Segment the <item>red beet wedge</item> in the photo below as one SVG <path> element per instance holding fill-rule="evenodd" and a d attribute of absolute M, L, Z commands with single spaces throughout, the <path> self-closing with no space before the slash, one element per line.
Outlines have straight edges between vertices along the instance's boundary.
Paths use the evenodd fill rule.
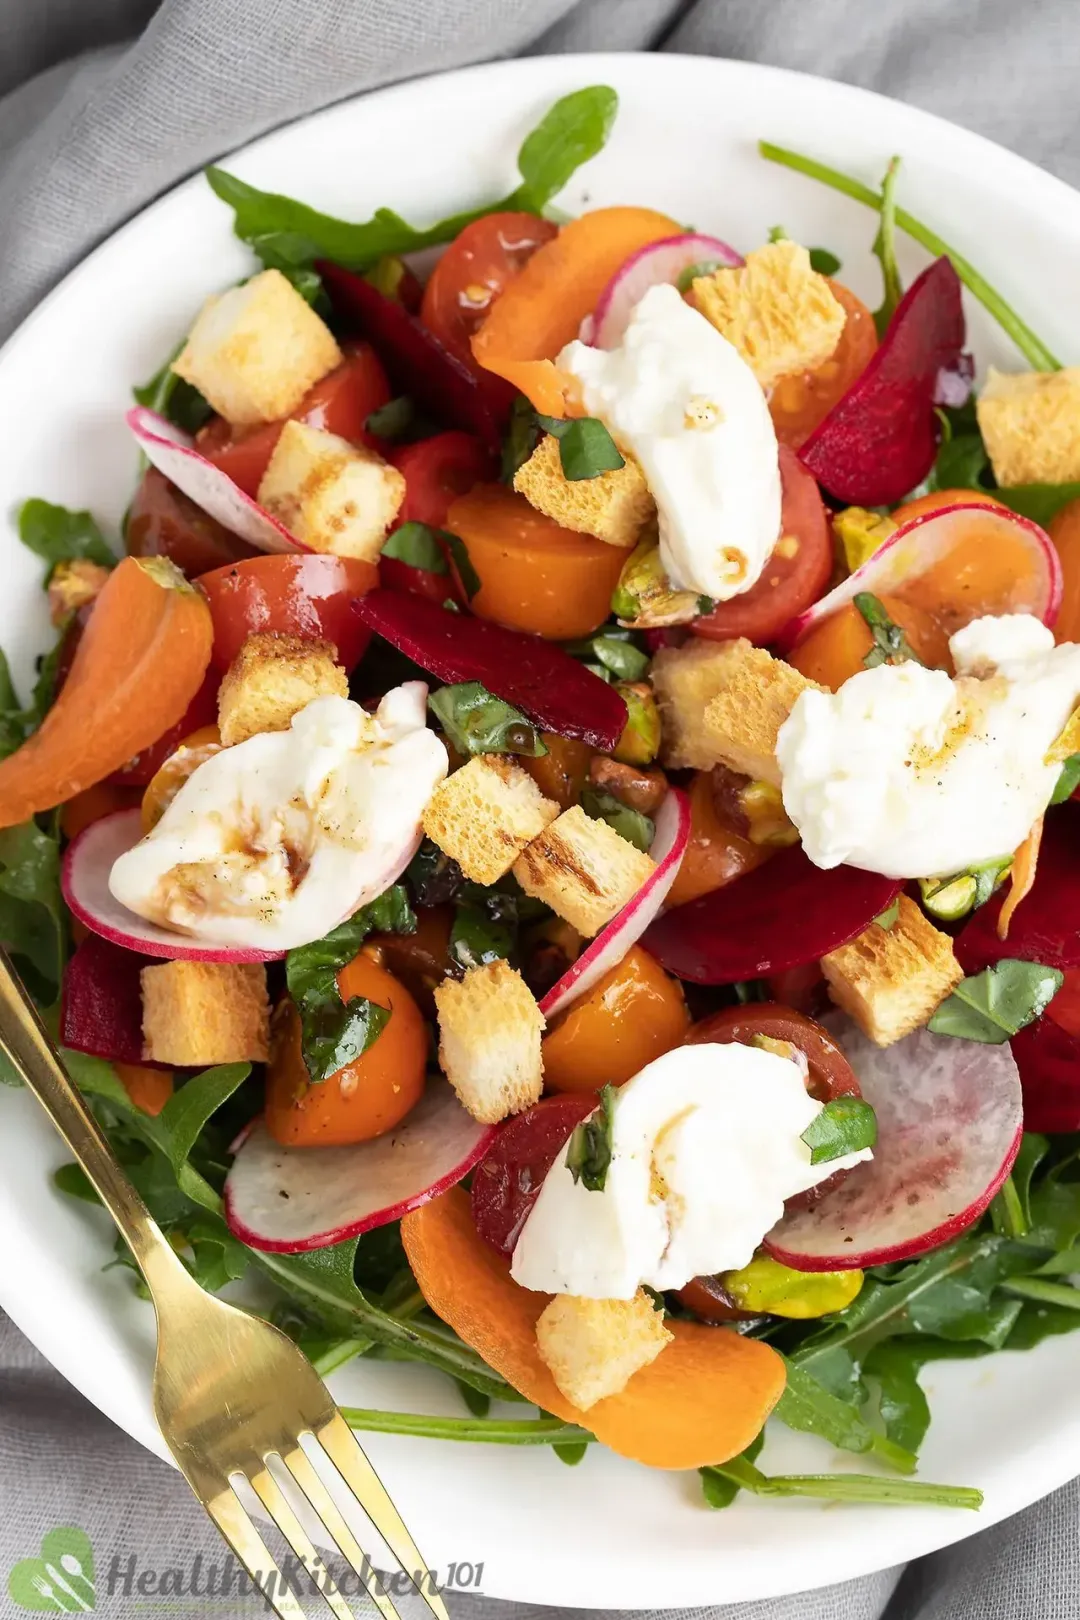
<path fill-rule="evenodd" d="M 928 475 L 937 451 L 937 422 L 933 407 L 939 372 L 957 367 L 965 338 L 960 282 L 950 261 L 943 256 L 926 269 L 911 286 L 895 312 L 884 339 L 861 375 L 799 450 L 801 459 L 825 489 L 838 500 L 866 506 L 896 503 Z"/>
<path fill-rule="evenodd" d="M 60 1038 L 63 1045 L 116 1063 L 143 1064 L 141 968 L 152 964 L 153 958 L 121 947 L 93 934 L 80 943 L 65 969 L 60 1014 Z"/>
<path fill-rule="evenodd" d="M 1024 1123 L 1027 1130 L 1051 1133 L 1080 1131 L 1080 1038 L 1063 1029 L 1049 1015 L 1045 1014 L 1012 1037 L 1010 1046 L 1019 1071 L 1024 1103 Z"/>
<path fill-rule="evenodd" d="M 423 668 L 447 683 L 479 681 L 493 694 L 516 707 L 542 729 L 587 742 L 599 750 L 610 752 L 616 745 L 627 721 L 626 704 L 617 691 L 554 643 L 470 616 L 451 612 L 418 596 L 377 589 L 354 604 L 363 622 Z"/>

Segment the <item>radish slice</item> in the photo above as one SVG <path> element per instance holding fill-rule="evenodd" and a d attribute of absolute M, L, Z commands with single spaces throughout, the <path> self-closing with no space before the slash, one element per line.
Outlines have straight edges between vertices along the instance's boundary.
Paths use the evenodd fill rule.
<path fill-rule="evenodd" d="M 691 822 L 689 799 L 681 790 L 672 789 L 665 798 L 656 816 L 654 836 L 649 852 L 656 866 L 644 884 L 608 925 L 601 931 L 539 1003 L 540 1010 L 547 1019 L 551 1020 L 589 990 L 622 959 L 657 915 L 675 880 L 689 841 Z"/>
<path fill-rule="evenodd" d="M 498 1133 L 498 1127 L 480 1124 L 465 1111 L 446 1082 L 430 1082 L 422 1099 L 397 1129 L 371 1141 L 339 1147 L 287 1148 L 277 1143 L 260 1120 L 241 1143 L 224 1187 L 226 1221 L 233 1234 L 251 1247 L 264 1252 L 297 1253 L 341 1242 L 397 1219 L 458 1183 L 483 1155 Z"/>
<path fill-rule="evenodd" d="M 65 1047 L 120 1063 L 144 1065 L 140 971 L 152 958 L 123 949 L 92 933 L 78 945 L 64 972 L 60 1016 L 60 1040 Z"/>
<path fill-rule="evenodd" d="M 287 528 L 267 512 L 223 471 L 199 453 L 192 438 L 163 417 L 144 407 L 135 407 L 127 412 L 125 420 L 149 461 L 198 506 L 237 536 L 266 553 L 309 551 Z"/>
<path fill-rule="evenodd" d="M 979 604 L 976 612 L 965 604 L 960 585 L 953 602 L 943 590 L 937 593 L 950 633 L 980 614 L 1030 613 L 1052 626 L 1061 604 L 1062 578 L 1059 557 L 1047 533 L 1032 521 L 1002 507 L 956 504 L 914 518 L 896 530 L 866 562 L 782 630 L 776 642 L 782 653 L 791 649 L 813 626 L 836 611 L 861 591 L 904 597 L 915 582 L 947 572 L 949 557 L 963 547 L 971 558 L 979 546 L 998 540 L 1009 545 L 1016 558 L 1001 602 Z M 933 594 L 930 584 L 925 594 Z"/>
<path fill-rule="evenodd" d="M 743 264 L 743 258 L 721 239 L 699 234 L 686 234 L 662 239 L 647 245 L 636 252 L 617 271 L 601 295 L 593 315 L 587 319 L 589 336 L 582 332 L 582 340 L 602 349 L 612 349 L 621 342 L 632 311 L 643 295 L 654 285 L 676 283 L 682 272 L 696 264 L 715 261 L 722 267 L 737 268 Z"/>
<path fill-rule="evenodd" d="M 162 928 L 127 909 L 112 896 L 107 882 L 115 860 L 135 845 L 143 836 L 139 809 L 118 812 L 92 823 L 71 844 L 64 857 L 61 878 L 63 897 L 70 911 L 95 934 L 117 946 L 155 958 L 238 963 L 255 963 L 278 959 L 286 953 L 200 943 L 194 938 Z"/>
<path fill-rule="evenodd" d="M 789 1209 L 763 1242 L 777 1260 L 806 1272 L 861 1268 L 914 1257 L 947 1242 L 971 1225 L 984 1211 L 1007 1176 L 1018 1150 L 1024 1125 L 1019 1071 L 1008 1045 L 995 1046 L 918 1031 L 893 1045 L 880 1049 L 847 1020 L 827 1020 L 856 1073 L 864 1099 L 876 1109 L 879 1136 L 872 1160 L 855 1166 L 836 1187 L 809 1208 Z"/>

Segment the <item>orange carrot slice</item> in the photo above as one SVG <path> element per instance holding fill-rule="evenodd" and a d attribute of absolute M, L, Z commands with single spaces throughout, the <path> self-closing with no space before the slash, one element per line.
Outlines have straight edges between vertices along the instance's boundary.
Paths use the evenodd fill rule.
<path fill-rule="evenodd" d="M 584 1413 L 566 1401 L 537 1350 L 535 1326 L 549 1296 L 524 1289 L 511 1279 L 504 1257 L 480 1238 L 473 1225 L 467 1193 L 457 1187 L 405 1216 L 400 1227 L 407 1256 L 427 1304 L 529 1401 L 569 1422 L 581 1424 L 615 1452 L 658 1469 L 688 1469 L 721 1462 L 743 1450 L 757 1434 L 784 1389 L 784 1363 L 769 1346 L 724 1329 L 683 1321 L 669 1323 L 675 1338 L 652 1364 L 636 1373 L 621 1393 L 604 1399 Z"/>
<path fill-rule="evenodd" d="M 648 208 L 614 207 L 590 211 L 563 227 L 558 236 L 540 248 L 501 294 L 472 341 L 473 354 L 483 367 L 505 378 L 528 397 L 538 411 L 559 416 L 568 414 L 564 391 L 567 381 L 552 363 L 563 346 L 577 336 L 581 321 L 592 312 L 609 280 L 631 255 L 651 242 L 681 233 L 681 227 L 672 219 Z"/>
<path fill-rule="evenodd" d="M 174 1093 L 174 1079 L 171 1071 L 146 1066 L 116 1063 L 114 1067 L 132 1103 L 144 1113 L 156 1117 Z"/>
<path fill-rule="evenodd" d="M 117 565 L 98 597 L 60 694 L 38 731 L 0 765 L 0 827 L 15 825 L 94 786 L 181 720 L 209 664 L 213 633 L 209 607 L 176 567 L 165 558 L 126 558 Z"/>
<path fill-rule="evenodd" d="M 1044 818 L 1039 816 L 1027 837 L 1015 853 L 1010 874 L 1010 890 L 1001 907 L 996 925 L 999 939 L 1006 940 L 1011 921 L 1016 909 L 1032 888 L 1035 880 L 1038 857 L 1043 831 Z"/>

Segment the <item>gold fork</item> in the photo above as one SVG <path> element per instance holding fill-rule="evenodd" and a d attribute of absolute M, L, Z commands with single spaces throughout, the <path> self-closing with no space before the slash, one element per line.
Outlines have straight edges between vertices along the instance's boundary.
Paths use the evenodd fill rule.
<path fill-rule="evenodd" d="M 61 1064 L 35 1010 L 4 955 L 0 951 L 0 1045 L 40 1101 L 116 1222 L 143 1274 L 155 1305 L 158 1334 L 153 1393 L 156 1418 L 164 1439 L 196 1495 L 246 1570 L 284 1620 L 303 1620 L 304 1612 L 292 1587 L 282 1577 L 234 1486 L 242 1475 L 338 1619 L 355 1620 L 282 1486 L 289 1477 L 386 1620 L 401 1620 L 395 1606 L 300 1440 L 309 1436 L 318 1443 L 437 1620 L 449 1620 L 445 1605 L 406 1527 L 371 1464 L 318 1375 L 301 1351 L 275 1327 L 205 1293 L 190 1275 L 121 1168 L 95 1118 Z"/>

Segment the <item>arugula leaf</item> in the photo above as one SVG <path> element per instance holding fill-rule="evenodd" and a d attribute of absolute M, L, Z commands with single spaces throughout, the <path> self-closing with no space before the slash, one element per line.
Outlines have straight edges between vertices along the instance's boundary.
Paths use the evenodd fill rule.
<path fill-rule="evenodd" d="M 917 1459 L 903 1447 L 896 1445 L 874 1430 L 862 1416 L 856 1404 L 833 1393 L 799 1362 L 786 1357 L 787 1377 L 784 1391 L 773 1414 L 791 1428 L 821 1436 L 839 1448 L 859 1454 L 872 1453 L 901 1472 L 913 1472 Z"/>
<path fill-rule="evenodd" d="M 172 364 L 185 346 L 186 338 L 173 351 L 158 372 L 145 383 L 132 388 L 132 394 L 137 403 L 161 415 L 183 431 L 194 436 L 213 414 L 213 409 L 201 393 L 190 383 L 178 376 L 172 369 Z"/>
<path fill-rule="evenodd" d="M 523 179 L 508 206 L 540 213 L 565 186 L 579 167 L 600 152 L 610 135 L 618 109 L 618 95 L 610 86 L 597 85 L 584 88 L 560 98 L 523 142 L 518 154 L 518 167 Z"/>
<path fill-rule="evenodd" d="M 766 1476 L 740 1456 L 702 1472 L 709 1472 L 730 1478 L 737 1486 L 759 1495 L 775 1497 L 806 1497 L 826 1500 L 886 1504 L 915 1504 L 962 1508 L 978 1510 L 983 1504 L 983 1492 L 969 1487 L 944 1485 L 920 1480 L 900 1479 L 850 1473 Z"/>
<path fill-rule="evenodd" d="M 622 837 L 643 852 L 647 852 L 653 841 L 655 826 L 651 818 L 627 806 L 614 795 L 604 790 L 588 786 L 583 789 L 581 797 L 581 808 L 593 819 L 603 821 Z"/>
<path fill-rule="evenodd" d="M 518 470 L 529 459 L 540 440 L 542 433 L 536 412 L 530 401 L 522 395 L 518 395 L 513 402 L 503 443 L 500 470 L 500 481 L 511 486 Z"/>
<path fill-rule="evenodd" d="M 704 1467 L 699 1470 L 705 1502 L 708 1507 L 717 1510 L 730 1506 L 742 1487 L 733 1479 L 719 1473 L 714 1468 Z M 738 1456 L 738 1460 L 753 1463 L 763 1448 L 765 1436 L 763 1429 L 748 1446 Z"/>
<path fill-rule="evenodd" d="M 537 730 L 520 711 L 491 693 L 477 680 L 442 687 L 428 698 L 428 706 L 439 721 L 448 739 L 459 753 L 470 755 L 497 752 L 539 757 L 548 752 Z"/>
<path fill-rule="evenodd" d="M 883 337 L 895 311 L 903 296 L 903 291 L 896 259 L 895 244 L 896 211 L 895 192 L 901 161 L 897 155 L 890 160 L 881 188 L 881 219 L 872 250 L 881 265 L 884 288 L 883 303 L 873 316 L 879 338 Z"/>
<path fill-rule="evenodd" d="M 625 462 L 605 425 L 597 418 L 585 417 L 561 419 L 537 413 L 537 419 L 543 428 L 558 440 L 562 473 L 569 481 L 580 481 L 595 478 L 603 472 L 623 468 Z"/>
<path fill-rule="evenodd" d="M 390 888 L 319 941 L 289 951 L 286 958 L 286 984 L 300 1015 L 302 1054 L 311 1081 L 318 1084 L 357 1057 L 376 1040 L 391 1014 L 388 1010 L 360 996 L 343 1003 L 337 984 L 337 973 L 354 957 L 371 932 L 414 933 L 417 922 L 402 884 Z"/>
<path fill-rule="evenodd" d="M 863 591 L 855 594 L 853 602 L 871 632 L 873 645 L 862 661 L 865 668 L 874 668 L 885 663 L 893 665 L 909 661 L 921 663 L 910 646 L 903 629 L 890 618 L 879 598 L 871 592 Z"/>
<path fill-rule="evenodd" d="M 1028 962 L 1006 958 L 976 975 L 967 977 L 940 1005 L 929 1021 L 928 1027 L 933 1033 L 978 1041 L 989 1044 L 1001 1044 L 1042 1014 L 1063 983 L 1063 975 L 1059 970 Z"/>
<path fill-rule="evenodd" d="M 440 541 L 447 538 L 443 532 L 418 521 L 407 521 L 390 534 L 382 548 L 381 556 L 401 561 L 406 565 L 441 575 L 447 574 L 449 570 Z"/>
<path fill-rule="evenodd" d="M 515 944 L 515 930 L 511 924 L 487 914 L 479 906 L 469 903 L 459 903 L 456 908 L 450 936 L 449 951 L 450 960 L 457 966 L 464 970 L 511 957 Z"/>
<path fill-rule="evenodd" d="M 575 1183 L 581 1182 L 589 1191 L 604 1191 L 611 1158 L 611 1148 L 615 1087 L 606 1084 L 600 1091 L 599 1107 L 594 1115 L 577 1126 L 571 1136 L 566 1155 L 566 1164 Z"/>
<path fill-rule="evenodd" d="M 117 558 L 105 540 L 90 511 L 75 511 L 34 497 L 23 503 L 18 512 L 19 538 L 26 547 L 48 563 L 50 575 L 59 561 L 88 560 L 108 568 L 115 565 Z"/>
<path fill-rule="evenodd" d="M 1074 754 L 1065 760 L 1050 800 L 1051 805 L 1060 804 L 1071 798 L 1080 782 L 1080 754 Z"/>
<path fill-rule="evenodd" d="M 861 1097 L 843 1096 L 827 1102 L 800 1138 L 811 1150 L 811 1165 L 817 1165 L 874 1146 L 877 1139 L 877 1123 L 874 1108 Z"/>
<path fill-rule="evenodd" d="M 21 977 L 41 1008 L 52 1008 L 58 999 L 67 949 L 66 913 L 60 894 L 59 830 L 54 816 L 51 831 L 32 821 L 0 830 L 0 941 L 7 948 Z M 0 1063 L 0 1077 L 17 1083 L 5 1060 Z"/>

